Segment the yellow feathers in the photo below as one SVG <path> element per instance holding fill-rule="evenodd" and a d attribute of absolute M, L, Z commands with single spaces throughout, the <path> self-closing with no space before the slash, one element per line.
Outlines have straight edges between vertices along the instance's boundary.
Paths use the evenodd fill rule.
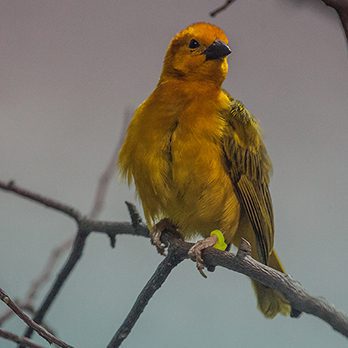
<path fill-rule="evenodd" d="M 159 82 L 152 94 L 138 107 L 129 127 L 125 141 L 119 155 L 119 166 L 121 173 L 130 182 L 134 180 L 137 192 L 141 200 L 148 225 L 152 228 L 161 218 L 167 218 L 177 226 L 183 238 L 189 238 L 197 234 L 208 238 L 213 230 L 220 230 L 226 242 L 239 246 L 240 238 L 244 237 L 251 242 L 254 252 L 253 256 L 265 263 L 270 261 L 270 265 L 283 272 L 280 262 L 274 262 L 273 244 L 274 236 L 272 203 L 268 187 L 271 164 L 264 145 L 257 120 L 246 109 L 243 104 L 233 99 L 220 87 L 228 71 L 227 57 L 230 52 L 227 37 L 221 29 L 213 25 L 205 23 L 196 23 L 175 35 L 168 48 Z M 279 295 L 257 283 L 256 288 L 258 296 L 259 307 L 267 317 L 272 317 L 279 312 L 289 313 L 289 306 Z"/>

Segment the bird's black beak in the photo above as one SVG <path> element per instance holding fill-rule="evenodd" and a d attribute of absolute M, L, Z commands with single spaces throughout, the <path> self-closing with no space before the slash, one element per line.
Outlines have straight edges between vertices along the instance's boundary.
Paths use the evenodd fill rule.
<path fill-rule="evenodd" d="M 212 60 L 226 57 L 228 55 L 232 52 L 228 45 L 222 42 L 223 41 L 215 40 L 203 53 L 206 57 L 206 60 Z"/>

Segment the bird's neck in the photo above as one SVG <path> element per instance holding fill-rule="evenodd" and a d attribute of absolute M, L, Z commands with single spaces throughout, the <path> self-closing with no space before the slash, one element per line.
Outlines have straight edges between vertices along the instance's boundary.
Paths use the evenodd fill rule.
<path fill-rule="evenodd" d="M 217 83 L 213 81 L 205 81 L 189 80 L 169 78 L 167 79 L 161 79 L 157 85 L 157 89 L 168 91 L 172 94 L 173 97 L 192 97 L 197 98 L 201 97 L 206 98 L 206 97 L 211 98 L 218 95 L 221 91 L 221 84 Z"/>

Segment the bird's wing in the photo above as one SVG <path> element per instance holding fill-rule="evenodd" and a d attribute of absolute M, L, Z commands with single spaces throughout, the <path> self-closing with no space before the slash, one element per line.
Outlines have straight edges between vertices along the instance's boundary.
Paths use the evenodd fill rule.
<path fill-rule="evenodd" d="M 249 218 L 255 234 L 257 242 L 257 250 L 260 260 L 267 265 L 268 257 L 272 250 L 274 239 L 274 227 L 272 203 L 268 185 L 269 183 L 269 176 L 272 169 L 271 162 L 268 156 L 257 120 L 254 117 L 244 106 L 241 102 L 234 100 L 230 97 L 231 103 L 230 110 L 224 114 L 227 122 L 226 132 L 223 139 L 223 147 L 225 155 L 226 167 L 230 174 L 237 195 L 241 204 Z"/>

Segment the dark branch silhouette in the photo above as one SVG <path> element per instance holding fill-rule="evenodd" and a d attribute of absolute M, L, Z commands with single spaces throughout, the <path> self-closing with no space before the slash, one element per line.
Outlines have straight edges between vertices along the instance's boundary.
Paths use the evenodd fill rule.
<path fill-rule="evenodd" d="M 34 330 L 42 337 L 51 344 L 53 343 L 62 348 L 72 348 L 72 346 L 59 339 L 37 323 L 31 319 L 28 315 L 24 313 L 16 303 L 6 294 L 4 290 L 0 288 L 0 300 L 3 302 L 21 319 L 31 328 Z"/>
<path fill-rule="evenodd" d="M 326 5 L 335 9 L 340 19 L 342 26 L 344 30 L 347 41 L 348 41 L 348 0 L 320 0 Z M 210 16 L 213 17 L 217 16 L 219 14 L 224 11 L 237 0 L 226 0 L 224 4 L 214 10 L 210 12 Z"/>
<path fill-rule="evenodd" d="M 348 337 L 348 317 L 331 305 L 325 299 L 311 296 L 297 281 L 293 280 L 290 276 L 277 271 L 253 259 L 250 255 L 250 247 L 247 241 L 242 241 L 237 255 L 225 251 L 221 251 L 211 248 L 204 250 L 203 255 L 205 265 L 211 269 L 216 266 L 220 266 L 244 274 L 261 283 L 282 293 L 296 311 L 311 314 L 322 319 L 343 335 Z M 127 202 L 131 215 L 132 223 L 124 222 L 117 222 L 99 221 L 83 217 L 76 209 L 56 201 L 31 192 L 16 185 L 12 182 L 8 183 L 0 182 L 0 188 L 17 194 L 62 212 L 61 206 L 68 212 L 74 210 L 76 216 L 81 216 L 78 221 L 79 229 L 75 241 L 73 251 L 56 280 L 52 288 L 41 307 L 41 312 L 37 312 L 37 317 L 41 320 L 70 273 L 73 267 L 81 256 L 83 247 L 87 237 L 91 232 L 103 233 L 107 235 L 111 241 L 115 240 L 116 236 L 122 234 L 149 237 L 149 232 L 147 228 L 142 222 L 134 206 Z M 168 232 L 164 232 L 162 241 L 169 245 L 170 255 L 182 255 L 184 259 L 189 258 L 188 252 L 194 243 L 186 242 Z M 150 297 L 143 304 L 141 296 L 131 311 L 132 321 L 126 320 L 121 328 L 122 334 L 129 333 L 145 307 Z M 154 285 L 153 294 L 161 285 L 161 277 L 157 277 L 156 272 L 150 284 Z M 149 290 L 145 287 L 142 293 L 149 295 Z M 118 339 L 119 333 L 114 336 Z"/>
<path fill-rule="evenodd" d="M 214 10 L 210 12 L 210 16 L 213 17 L 217 16 L 219 13 L 227 9 L 232 3 L 236 1 L 237 0 L 226 0 L 226 2 L 222 5 Z"/>
<path fill-rule="evenodd" d="M 322 0 L 326 5 L 335 9 L 341 21 L 346 36 L 347 42 L 348 40 L 348 0 Z"/>
<path fill-rule="evenodd" d="M 211 248 L 204 250 L 203 255 L 205 263 L 208 269 L 213 269 L 218 265 L 245 275 L 267 286 L 275 289 L 282 293 L 291 305 L 297 317 L 299 313 L 304 312 L 318 317 L 325 321 L 344 336 L 348 337 L 348 317 L 341 312 L 337 310 L 324 299 L 315 297 L 307 293 L 300 283 L 294 280 L 289 275 L 284 274 L 257 261 L 251 257 L 251 246 L 249 242 L 242 238 L 237 254 L 235 255 L 229 252 L 224 252 Z M 168 251 L 168 255 L 156 271 L 139 295 L 127 317 L 110 342 L 107 348 L 115 348 L 120 346 L 123 341 L 128 335 L 148 303 L 151 297 L 161 286 L 173 268 L 185 259 L 189 258 L 188 253 L 193 244 L 183 241 L 168 231 L 163 234 L 162 241 L 169 246 Z M 142 222 L 138 213 L 134 205 L 127 203 L 131 218 L 133 228 L 138 232 L 146 227 Z"/>
<path fill-rule="evenodd" d="M 180 253 L 180 249 L 169 248 L 167 256 L 159 265 L 156 270 L 139 295 L 129 313 L 123 323 L 114 336 L 106 348 L 114 348 L 119 347 L 128 336 L 134 326 L 150 300 L 155 293 L 163 284 L 173 269 L 181 262 L 185 259 L 185 254 Z"/>

